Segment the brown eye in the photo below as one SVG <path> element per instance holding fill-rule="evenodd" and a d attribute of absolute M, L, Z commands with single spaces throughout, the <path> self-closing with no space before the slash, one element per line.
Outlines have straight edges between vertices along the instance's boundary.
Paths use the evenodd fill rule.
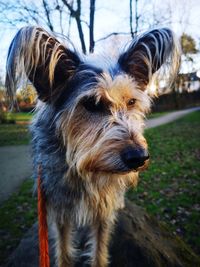
<path fill-rule="evenodd" d="M 137 99 L 130 99 L 127 104 L 129 105 L 127 106 L 133 106 L 135 104 L 136 100 Z"/>

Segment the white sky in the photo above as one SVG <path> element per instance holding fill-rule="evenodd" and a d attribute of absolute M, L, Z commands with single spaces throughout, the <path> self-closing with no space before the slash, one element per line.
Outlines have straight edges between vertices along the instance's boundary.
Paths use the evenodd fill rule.
<path fill-rule="evenodd" d="M 139 0 L 139 14 L 142 14 L 144 20 L 149 8 L 154 8 L 160 16 L 166 11 L 166 5 L 170 7 L 171 11 L 172 22 L 170 25 L 165 22 L 159 26 L 170 26 L 179 36 L 183 31 L 193 36 L 197 43 L 198 48 L 200 48 L 200 0 L 192 0 L 188 1 L 184 0 Z M 95 32 L 95 40 L 96 40 L 112 32 L 129 32 L 129 0 L 124 1 L 120 0 L 96 0 Z M 5 68 L 6 56 L 9 45 L 12 39 L 17 32 L 17 28 L 9 26 L 4 24 L 0 24 L 0 75 L 4 73 Z M 74 43 L 76 47 L 78 42 L 75 22 L 73 24 L 71 30 L 71 39 Z M 106 46 L 103 42 L 99 42 L 96 47 L 96 50 L 100 51 L 104 51 Z M 83 11 L 87 12 L 89 0 L 85 0 L 83 6 Z M 200 68 L 200 59 L 197 57 L 196 69 Z M 87 28 L 85 25 L 85 38 L 88 39 L 86 34 Z M 144 21 L 143 25 L 143 29 L 147 28 Z M 82 18 L 86 20 L 88 16 Z M 17 25 L 19 29 L 22 25 Z M 153 24 L 153 18 L 147 18 L 152 20 Z M 0 21 L 1 19 L 1 13 L 0 15 Z"/>

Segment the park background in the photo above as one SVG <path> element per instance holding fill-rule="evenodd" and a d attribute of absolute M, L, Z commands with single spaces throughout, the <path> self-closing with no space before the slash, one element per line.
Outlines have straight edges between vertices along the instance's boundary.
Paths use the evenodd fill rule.
<path fill-rule="evenodd" d="M 52 32 L 63 40 L 63 35 L 68 37 L 79 51 L 85 54 L 90 53 L 108 54 L 112 57 L 116 56 L 124 45 L 137 35 L 147 30 L 158 27 L 169 27 L 175 32 L 180 42 L 182 53 L 180 70 L 172 88 L 165 87 L 164 80 L 151 89 L 160 97 L 154 99 L 153 112 L 147 119 L 161 118 L 177 110 L 200 107 L 200 2 L 196 0 L 187 1 L 183 0 L 166 1 L 154 0 L 147 1 L 143 0 L 128 0 L 124 1 L 114 0 L 108 1 L 90 0 L 41 0 L 37 1 L 25 0 L 11 1 L 0 1 L 0 100 L 0 157 L 1 161 L 0 180 L 1 195 L 0 204 L 0 265 L 4 263 L 18 245 L 25 232 L 30 228 L 37 218 L 36 201 L 32 194 L 31 168 L 21 176 L 17 177 L 19 165 L 13 165 L 13 171 L 18 181 L 9 192 L 5 191 L 6 184 L 14 184 L 14 180 L 9 180 L 4 169 L 12 168 L 12 163 L 7 153 L 8 149 L 15 150 L 15 161 L 19 153 L 19 160 L 24 161 L 20 154 L 27 151 L 30 138 L 28 128 L 36 102 L 36 93 L 31 84 L 21 88 L 17 92 L 18 105 L 15 106 L 13 112 L 9 112 L 9 103 L 5 91 L 4 82 L 5 76 L 6 56 L 9 45 L 17 30 L 26 25 L 39 25 Z M 130 200 L 144 208 L 148 213 L 158 219 L 175 235 L 181 238 L 195 254 L 198 259 L 200 255 L 200 236 L 199 232 L 200 220 L 200 111 L 195 111 L 184 117 L 171 123 L 144 131 L 149 144 L 152 161 L 148 171 L 142 173 L 139 184 L 137 189 L 129 191 L 127 196 Z"/>

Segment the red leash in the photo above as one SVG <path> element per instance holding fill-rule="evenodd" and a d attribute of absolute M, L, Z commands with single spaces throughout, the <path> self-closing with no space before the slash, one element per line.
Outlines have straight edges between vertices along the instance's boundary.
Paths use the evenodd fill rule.
<path fill-rule="evenodd" d="M 41 166 L 39 166 L 38 171 L 38 220 L 39 224 L 38 228 L 39 240 L 39 266 L 42 267 L 50 267 L 49 253 L 48 240 L 48 232 L 47 217 L 47 213 L 45 199 L 44 195 L 42 191 L 41 184 Z"/>

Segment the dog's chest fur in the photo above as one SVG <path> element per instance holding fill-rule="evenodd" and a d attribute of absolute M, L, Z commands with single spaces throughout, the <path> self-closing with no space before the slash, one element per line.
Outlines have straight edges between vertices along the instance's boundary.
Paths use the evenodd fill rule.
<path fill-rule="evenodd" d="M 107 188 L 98 189 L 93 186 L 94 185 L 89 185 L 89 189 L 88 193 L 87 191 L 83 193 L 81 198 L 78 202 L 75 208 L 76 212 L 75 213 L 75 222 L 77 226 L 91 224 L 96 221 L 99 220 L 104 220 L 109 218 L 110 221 L 113 221 L 115 217 L 115 211 L 119 209 L 124 207 L 124 190 L 120 190 L 118 189 L 114 186 L 107 186 Z"/>

